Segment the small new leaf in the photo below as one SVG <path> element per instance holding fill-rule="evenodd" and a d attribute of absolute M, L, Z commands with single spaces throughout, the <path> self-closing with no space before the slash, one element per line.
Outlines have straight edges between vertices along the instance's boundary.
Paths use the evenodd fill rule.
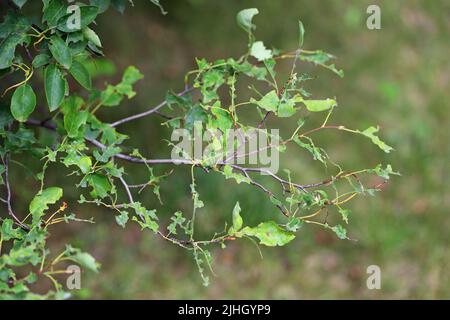
<path fill-rule="evenodd" d="M 29 206 L 29 210 L 31 215 L 32 215 L 32 219 L 33 225 L 37 224 L 45 213 L 48 208 L 48 204 L 54 204 L 61 198 L 63 194 L 63 190 L 58 187 L 51 187 L 46 189 L 45 189 L 40 193 L 34 197 Z"/>
<path fill-rule="evenodd" d="M 231 235 L 233 235 L 241 229 L 243 225 L 243 220 L 241 216 L 240 215 L 241 208 L 240 207 L 239 202 L 237 202 L 233 210 L 232 215 L 232 221 L 233 223 L 231 228 L 229 229 L 228 233 Z"/>
<path fill-rule="evenodd" d="M 250 33 L 255 29 L 255 26 L 252 22 L 253 17 L 259 13 L 258 9 L 254 8 L 248 8 L 250 9 L 245 9 L 241 11 L 237 14 L 237 24 L 247 32 Z"/>
<path fill-rule="evenodd" d="M 299 22 L 299 49 L 303 47 L 304 39 L 305 30 L 304 27 L 303 23 L 300 20 Z"/>
<path fill-rule="evenodd" d="M 328 110 L 336 106 L 337 106 L 337 102 L 335 100 L 331 99 L 327 98 L 329 99 L 321 100 L 303 100 L 303 102 L 308 110 L 308 111 L 313 112 L 320 112 Z"/>
<path fill-rule="evenodd" d="M 263 42 L 261 41 L 257 41 L 255 42 L 254 42 L 250 50 L 250 54 L 254 57 L 259 61 L 263 61 L 272 58 L 273 56 L 272 50 L 266 48 Z"/>
<path fill-rule="evenodd" d="M 388 153 L 394 149 L 381 140 L 376 134 L 379 131 L 379 127 L 370 127 L 365 130 L 361 132 L 362 131 L 357 132 L 369 138 L 376 145 L 382 150 L 387 153 Z"/>

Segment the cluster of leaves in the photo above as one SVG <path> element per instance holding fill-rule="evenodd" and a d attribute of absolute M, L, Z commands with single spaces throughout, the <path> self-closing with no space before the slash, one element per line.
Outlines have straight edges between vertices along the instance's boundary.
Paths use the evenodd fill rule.
<path fill-rule="evenodd" d="M 297 75 L 296 63 L 306 61 L 325 68 L 342 77 L 344 73 L 331 62 L 334 57 L 319 50 L 303 50 L 304 28 L 300 21 L 298 48 L 291 53 L 267 48 L 262 41 L 255 41 L 253 19 L 258 9 L 245 9 L 238 14 L 237 22 L 249 37 L 248 50 L 242 57 L 222 59 L 212 62 L 197 58 L 197 68 L 185 76 L 186 89 L 178 94 L 169 91 L 164 102 L 146 112 L 128 117 L 111 124 L 101 120 L 97 111 L 119 106 L 124 99 L 132 99 L 136 94 L 132 86 L 144 76 L 133 66 L 126 69 L 119 84 L 107 84 L 104 89 L 93 88 L 88 63 L 98 55 L 102 55 L 100 38 L 91 27 L 97 17 L 111 6 L 123 12 L 126 0 L 91 0 L 88 5 L 77 1 L 78 11 L 62 0 L 43 0 L 43 10 L 39 20 L 22 15 L 20 9 L 28 2 L 15 0 L 0 26 L 0 70 L 3 76 L 23 73 L 24 80 L 7 88 L 5 94 L 10 97 L 9 107 L 0 109 L 0 157 L 0 182 L 6 194 L 1 199 L 8 211 L 1 217 L 0 252 L 0 295 L 7 297 L 32 298 L 68 297 L 55 275 L 68 273 L 57 267 L 71 260 L 90 270 L 97 271 L 98 265 L 92 256 L 68 245 L 59 255 L 51 260 L 47 242 L 51 226 L 72 221 L 90 222 L 65 213 L 68 205 L 63 201 L 63 189 L 57 186 L 47 186 L 45 182 L 46 171 L 51 165 L 63 164 L 71 175 L 78 177 L 79 203 L 106 207 L 115 212 L 117 224 L 125 228 L 130 221 L 166 240 L 191 251 L 206 286 L 209 280 L 206 269 L 212 269 L 212 256 L 208 250 L 213 244 L 225 248 L 228 241 L 245 238 L 266 246 L 282 246 L 293 240 L 304 223 L 319 225 L 332 231 L 341 239 L 348 239 L 346 229 L 340 224 L 333 225 L 315 220 L 322 213 L 335 208 L 344 222 L 348 223 L 350 211 L 341 206 L 358 194 L 373 194 L 379 187 L 365 187 L 359 176 L 365 174 L 375 174 L 385 179 L 395 173 L 390 166 L 347 172 L 332 161 L 323 149 L 315 145 L 310 135 L 322 129 L 332 129 L 365 136 L 385 152 L 393 150 L 376 135 L 378 129 L 374 127 L 361 131 L 327 123 L 337 105 L 336 99 L 312 99 L 303 84 L 312 78 L 305 74 Z M 134 199 L 146 188 L 150 188 L 160 202 L 159 184 L 171 174 L 167 173 L 158 176 L 154 172 L 154 165 L 181 163 L 172 159 L 147 159 L 137 149 L 126 155 L 123 145 L 127 137 L 116 130 L 121 124 L 154 114 L 165 106 L 171 113 L 164 124 L 173 129 L 185 128 L 190 132 L 199 123 L 205 130 L 224 132 L 228 129 L 258 130 L 265 126 L 268 117 L 288 118 L 298 117 L 298 126 L 289 138 L 275 137 L 281 141 L 276 150 L 284 152 L 292 141 L 326 166 L 332 164 L 338 171 L 328 180 L 311 184 L 292 183 L 290 171 L 285 169 L 287 179 L 256 167 L 244 167 L 225 160 L 217 160 L 215 150 L 200 159 L 186 157 L 182 164 L 191 168 L 192 181 L 190 187 L 193 203 L 192 216 L 176 211 L 165 228 L 159 220 L 157 211 Z M 281 214 L 256 226 L 245 226 L 238 202 L 231 215 L 232 225 L 208 240 L 197 240 L 195 230 L 196 216 L 205 206 L 197 190 L 195 172 L 198 168 L 222 175 L 226 179 L 256 187 L 263 191 Z M 38 191 L 25 214 L 16 214 L 13 210 L 8 172 L 11 162 L 19 163 L 23 156 L 32 156 L 43 167 L 36 175 Z M 126 183 L 125 167 L 120 165 L 127 162 L 144 165 L 148 172 L 146 181 L 136 186 Z M 41 276 L 51 279 L 55 288 L 43 296 L 32 293 L 29 286 Z M 320 127 L 301 132 L 308 116 L 326 111 L 325 120 Z M 288 79 L 282 81 L 276 70 L 277 61 L 292 58 L 293 66 Z M 243 123 L 239 113 L 243 106 L 252 107 L 261 120 L 256 124 Z M 266 173 L 282 186 L 279 193 L 258 182 L 254 174 Z M 55 132 L 55 140 L 49 145 L 35 137 L 35 126 Z M 245 95 L 237 90 L 240 78 L 253 83 L 249 86 L 252 98 L 242 100 Z M 43 92 L 47 106 L 37 106 L 36 92 Z M 76 12 L 81 19 L 78 29 L 69 28 Z M 43 84 L 30 85 L 35 74 L 43 75 Z M 340 192 L 340 180 L 348 183 L 350 190 Z M 75 90 L 69 86 L 69 76 L 80 85 Z M 158 0 L 151 0 L 156 5 L 165 13 Z M 32 119 L 36 113 L 42 119 Z"/>

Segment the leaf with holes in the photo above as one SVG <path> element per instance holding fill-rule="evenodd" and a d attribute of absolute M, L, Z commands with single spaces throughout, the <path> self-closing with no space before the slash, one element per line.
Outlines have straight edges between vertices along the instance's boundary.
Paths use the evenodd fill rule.
<path fill-rule="evenodd" d="M 255 237 L 259 239 L 261 244 L 268 246 L 283 246 L 291 241 L 296 237 L 293 233 L 286 230 L 273 221 L 270 221 L 261 223 L 257 226 L 252 228 L 250 227 L 246 227 L 236 234 L 241 236 L 245 235 Z"/>
<path fill-rule="evenodd" d="M 49 188 L 45 189 L 37 195 L 34 198 L 30 203 L 29 208 L 30 213 L 32 218 L 33 225 L 36 225 L 40 220 L 44 214 L 47 209 L 49 204 L 54 204 L 61 198 L 63 194 L 63 190 L 58 187 L 51 187 Z"/>

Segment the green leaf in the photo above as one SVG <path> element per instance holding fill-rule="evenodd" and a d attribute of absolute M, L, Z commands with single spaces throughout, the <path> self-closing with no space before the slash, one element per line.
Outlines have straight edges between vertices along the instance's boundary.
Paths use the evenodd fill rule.
<path fill-rule="evenodd" d="M 92 82 L 91 77 L 88 71 L 82 63 L 75 60 L 72 64 L 71 69 L 70 67 L 69 72 L 75 79 L 75 80 L 88 90 L 91 90 L 92 86 Z"/>
<path fill-rule="evenodd" d="M 173 234 L 177 234 L 177 229 L 176 231 L 177 226 L 179 226 L 183 228 L 183 224 L 185 223 L 186 219 L 183 217 L 182 212 L 178 211 L 173 214 L 175 215 L 171 217 L 172 222 L 171 222 L 167 228 L 170 233 Z"/>
<path fill-rule="evenodd" d="M 23 234 L 21 229 L 19 228 L 21 227 L 14 228 L 14 221 L 11 219 L 4 219 L 0 230 L 1 230 L 1 234 L 2 238 L 4 241 L 8 241 L 12 239 L 16 239 L 22 237 Z"/>
<path fill-rule="evenodd" d="M 100 100 L 102 105 L 111 107 L 112 106 L 116 106 L 120 104 L 120 103 L 123 99 L 123 95 L 117 92 L 115 87 L 109 84 L 105 90 L 101 92 Z"/>
<path fill-rule="evenodd" d="M 12 33 L 14 34 L 11 34 L 1 42 L 0 47 L 0 70 L 8 68 L 12 65 L 15 54 L 16 47 L 20 44 L 25 40 L 25 36 L 22 34 L 18 34 Z"/>
<path fill-rule="evenodd" d="M 376 128 L 372 126 L 361 132 L 362 131 L 356 131 L 359 133 L 367 137 L 376 145 L 382 150 L 387 153 L 388 153 L 394 149 L 381 140 L 375 133 L 379 132 L 379 127 L 376 127 Z"/>
<path fill-rule="evenodd" d="M 0 38 L 6 38 L 13 33 L 18 34 L 22 34 L 29 30 L 30 26 L 30 22 L 27 18 L 12 10 L 8 10 L 4 17 L 3 21 L 0 25 Z"/>
<path fill-rule="evenodd" d="M 329 98 L 325 100 L 304 100 L 302 101 L 305 105 L 309 112 L 320 112 L 328 110 L 336 106 L 337 106 L 337 102 L 334 100 Z"/>
<path fill-rule="evenodd" d="M 260 107 L 268 111 L 276 112 L 278 110 L 278 106 L 280 102 L 279 98 L 275 90 L 272 90 L 264 96 L 261 100 L 257 101 L 252 100 L 252 102 L 254 102 Z"/>
<path fill-rule="evenodd" d="M 226 132 L 226 130 L 231 128 L 233 125 L 233 121 L 231 116 L 228 112 L 223 109 L 217 107 L 215 108 L 211 108 L 211 113 L 217 118 L 212 121 L 212 122 L 215 127 L 219 128 L 222 132 Z"/>
<path fill-rule="evenodd" d="M 89 6 L 85 5 L 79 7 L 80 13 L 80 24 L 76 28 L 72 22 L 73 18 L 71 14 L 66 15 L 58 21 L 58 30 L 68 33 L 75 32 L 79 31 L 83 29 L 93 22 L 97 16 L 99 10 L 97 6 Z"/>
<path fill-rule="evenodd" d="M 125 71 L 123 76 L 121 84 L 133 86 L 138 80 L 140 80 L 145 76 L 134 66 L 129 66 Z M 128 92 L 123 94 L 127 94 L 128 96 Z"/>
<path fill-rule="evenodd" d="M 286 225 L 286 229 L 289 231 L 295 232 L 303 226 L 304 222 L 304 221 L 296 217 L 290 217 L 288 222 Z"/>
<path fill-rule="evenodd" d="M 5 167 L 4 165 L 0 165 L 0 185 L 4 185 L 3 173 L 5 172 Z"/>
<path fill-rule="evenodd" d="M 343 226 L 339 225 L 336 225 L 331 228 L 334 233 L 341 239 L 343 240 L 348 239 L 347 235 L 347 231 L 346 230 Z"/>
<path fill-rule="evenodd" d="M 263 61 L 272 58 L 273 56 L 272 50 L 267 49 L 262 41 L 258 41 L 254 42 L 250 50 L 250 54 L 254 57 L 259 61 Z"/>
<path fill-rule="evenodd" d="M 53 27 L 57 25 L 58 20 L 64 15 L 67 13 L 66 10 L 66 6 L 62 0 L 50 0 L 47 5 L 44 6 L 43 15 L 42 21 L 46 21 L 49 27 Z"/>
<path fill-rule="evenodd" d="M 82 252 L 78 249 L 73 248 L 69 246 L 66 250 L 67 259 L 69 259 L 77 263 L 81 266 L 86 268 L 94 272 L 98 272 L 100 266 L 96 261 L 94 257 L 88 253 L 84 252 Z"/>
<path fill-rule="evenodd" d="M 314 159 L 319 161 L 323 163 L 324 164 L 326 164 L 326 160 L 327 156 L 325 152 L 321 151 L 323 150 L 316 146 L 315 146 L 313 142 L 309 137 L 305 137 L 305 139 L 309 141 L 309 143 L 306 143 L 301 140 L 297 135 L 295 138 L 294 136 L 294 142 L 301 147 L 306 149 L 307 151 L 311 153 Z"/>
<path fill-rule="evenodd" d="M 253 236 L 259 239 L 261 244 L 268 246 L 282 246 L 288 243 L 294 239 L 295 235 L 291 232 L 287 231 L 273 221 L 267 221 L 269 222 L 264 222 L 253 228 L 250 227 L 246 227 L 237 234 L 242 235 Z"/>
<path fill-rule="evenodd" d="M 200 106 L 199 105 L 195 105 L 186 113 L 185 118 L 185 128 L 187 129 L 191 129 L 193 128 L 195 123 L 199 122 L 203 123 L 206 119 L 207 118 L 205 110 Z"/>
<path fill-rule="evenodd" d="M 290 117 L 296 113 L 295 104 L 295 102 L 291 100 L 289 100 L 284 102 L 284 101 L 279 104 L 277 115 L 280 117 Z"/>
<path fill-rule="evenodd" d="M 126 224 L 127 223 L 129 219 L 128 212 L 124 211 L 120 211 L 120 215 L 117 215 L 115 218 L 117 224 L 123 228 L 125 228 Z"/>
<path fill-rule="evenodd" d="M 237 202 L 233 210 L 232 214 L 232 218 L 233 224 L 228 233 L 231 235 L 233 235 L 237 232 L 242 229 L 243 224 L 243 220 L 240 214 L 241 210 L 239 203 L 240 202 Z"/>
<path fill-rule="evenodd" d="M 238 25 L 246 31 L 246 32 L 251 33 L 254 28 L 255 30 L 255 26 L 252 22 L 253 17 L 259 13 L 258 9 L 254 8 L 248 8 L 250 9 L 245 9 L 241 11 L 237 14 L 237 21 Z"/>
<path fill-rule="evenodd" d="M 55 64 L 50 64 L 45 70 L 44 76 L 45 80 L 45 92 L 50 112 L 55 111 L 59 107 L 63 100 L 65 94 L 66 86 L 65 80 L 61 71 Z"/>
<path fill-rule="evenodd" d="M 88 173 L 91 169 L 92 165 L 92 161 L 90 157 L 88 156 L 84 156 L 80 157 L 77 164 L 81 170 L 83 174 L 84 174 Z"/>
<path fill-rule="evenodd" d="M 133 85 L 139 80 L 143 78 L 143 74 L 134 66 L 130 66 L 125 70 L 124 74 L 120 83 L 114 86 L 109 84 L 106 89 L 101 94 L 100 100 L 102 105 L 107 106 L 115 106 L 119 105 L 125 95 L 130 99 L 134 97 L 136 93 L 133 89 Z"/>
<path fill-rule="evenodd" d="M 339 210 L 338 210 L 341 215 L 342 218 L 344 222 L 348 224 L 348 218 L 351 212 L 350 210 L 346 209 L 339 208 Z"/>
<path fill-rule="evenodd" d="M 63 159 L 63 164 L 68 167 L 74 165 L 75 165 L 81 170 L 83 174 L 85 174 L 89 173 L 92 167 L 92 161 L 90 157 L 88 156 L 81 156 L 74 151 L 75 150 L 70 150 L 67 155 Z"/>
<path fill-rule="evenodd" d="M 111 191 L 112 187 L 107 177 L 103 175 L 99 174 L 92 174 L 91 176 L 90 174 L 88 181 L 90 185 L 93 189 L 91 192 L 91 196 L 94 198 L 105 198 L 108 194 Z"/>
<path fill-rule="evenodd" d="M 381 177 L 387 180 L 390 178 L 390 175 L 400 175 L 400 173 L 398 172 L 394 172 L 391 165 L 389 163 L 384 170 L 380 163 L 376 168 L 367 170 L 368 173 L 374 173 L 380 177 Z"/>
<path fill-rule="evenodd" d="M 133 209 L 134 207 L 136 213 L 139 217 L 143 218 L 144 222 L 140 221 L 142 220 L 136 216 L 133 216 L 132 220 L 136 222 L 140 225 L 142 230 L 145 229 L 149 229 L 156 233 L 158 232 L 159 226 L 155 221 L 157 218 L 156 214 L 156 210 L 148 210 L 144 207 L 138 202 L 134 202 L 136 203 L 133 203 Z"/>
<path fill-rule="evenodd" d="M 65 69 L 70 69 L 72 64 L 72 57 L 70 49 L 68 47 L 61 37 L 55 35 L 51 37 L 50 42 L 49 49 L 56 61 L 62 65 Z"/>
<path fill-rule="evenodd" d="M 195 188 L 195 184 L 193 183 L 189 186 L 191 187 L 191 191 L 193 202 L 194 209 L 198 209 L 204 207 L 204 202 L 201 200 L 200 199 L 199 194 Z"/>
<path fill-rule="evenodd" d="M 344 74 L 343 70 L 338 70 L 334 64 L 327 64 L 329 61 L 335 58 L 333 55 L 324 52 L 320 50 L 318 50 L 311 53 L 306 54 L 302 54 L 299 56 L 300 60 L 305 61 L 311 62 L 315 64 L 319 65 L 330 70 L 342 78 Z"/>
<path fill-rule="evenodd" d="M 87 111 L 83 111 L 71 110 L 71 111 L 64 115 L 64 127 L 66 130 L 70 138 L 75 138 L 79 136 L 80 136 L 80 128 L 85 125 L 89 115 Z"/>
<path fill-rule="evenodd" d="M 36 69 L 48 64 L 50 60 L 50 56 L 46 54 L 39 54 L 34 58 L 32 63 L 33 67 L 34 68 Z"/>
<path fill-rule="evenodd" d="M 15 90 L 11 100 L 11 113 L 16 120 L 20 122 L 25 122 L 34 110 L 36 105 L 36 96 L 31 86 L 27 84 L 23 84 Z"/>
<path fill-rule="evenodd" d="M 232 167 L 228 165 L 225 165 L 223 169 L 223 173 L 226 179 L 234 179 L 238 185 L 239 184 L 242 182 L 247 183 L 247 184 L 250 183 L 250 179 L 247 177 L 239 173 L 234 172 Z"/>
<path fill-rule="evenodd" d="M 305 31 L 303 23 L 300 20 L 299 23 L 299 48 L 302 48 L 303 46 L 304 41 L 304 37 Z"/>
<path fill-rule="evenodd" d="M 62 197 L 63 193 L 63 189 L 56 187 L 51 187 L 46 189 L 45 189 L 37 195 L 34 198 L 30 203 L 29 208 L 30 213 L 32 216 L 33 225 L 37 224 L 40 220 L 44 214 L 47 209 L 49 204 L 54 204 Z"/>
<path fill-rule="evenodd" d="M 100 48 L 102 47 L 101 41 L 99 37 L 94 30 L 93 30 L 88 27 L 87 27 L 83 29 L 83 35 L 85 39 L 91 42 L 96 46 Z"/>

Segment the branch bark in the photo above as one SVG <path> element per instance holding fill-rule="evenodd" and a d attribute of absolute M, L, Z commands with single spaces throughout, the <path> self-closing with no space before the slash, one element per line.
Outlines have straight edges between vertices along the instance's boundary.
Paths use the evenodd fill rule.
<path fill-rule="evenodd" d="M 116 127 L 122 124 L 138 119 L 142 118 L 157 112 L 162 108 L 168 104 L 167 100 L 165 100 L 155 107 L 152 108 L 144 112 L 130 116 L 114 122 L 110 124 L 112 128 L 113 127 Z M 186 88 L 186 89 L 176 95 L 179 97 L 183 96 L 190 92 L 194 90 L 194 88 Z"/>

